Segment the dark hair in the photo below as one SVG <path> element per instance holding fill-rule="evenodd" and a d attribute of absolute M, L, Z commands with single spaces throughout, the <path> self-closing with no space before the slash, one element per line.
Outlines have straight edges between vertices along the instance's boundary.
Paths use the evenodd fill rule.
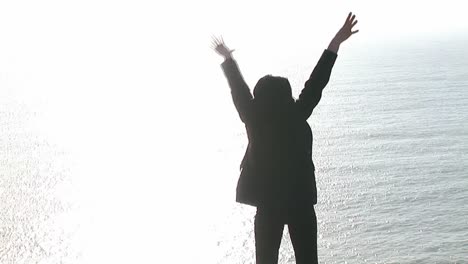
<path fill-rule="evenodd" d="M 291 86 L 287 78 L 277 76 L 267 75 L 259 79 L 259 80 L 255 86 L 253 92 L 255 100 L 262 102 L 275 104 L 279 104 L 288 103 L 294 101 L 292 95 L 292 91 Z"/>

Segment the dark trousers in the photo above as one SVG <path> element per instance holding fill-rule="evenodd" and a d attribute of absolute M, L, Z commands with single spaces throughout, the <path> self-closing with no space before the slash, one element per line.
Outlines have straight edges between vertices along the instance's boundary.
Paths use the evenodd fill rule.
<path fill-rule="evenodd" d="M 256 254 L 256 264 L 277 264 L 278 260 L 279 250 L 283 232 L 284 225 L 287 224 L 294 250 L 296 260 L 296 264 L 314 264 L 318 263 L 317 246 L 317 223 L 316 216 L 313 205 L 310 205 L 283 210 L 262 207 L 258 207 L 256 212 L 254 225 Z"/>

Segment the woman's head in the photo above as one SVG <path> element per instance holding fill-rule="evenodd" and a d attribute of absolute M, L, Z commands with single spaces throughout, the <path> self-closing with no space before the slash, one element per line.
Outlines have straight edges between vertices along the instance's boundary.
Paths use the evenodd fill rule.
<path fill-rule="evenodd" d="M 294 101 L 292 95 L 292 91 L 291 86 L 287 78 L 269 75 L 266 75 L 260 79 L 255 86 L 253 92 L 255 100 L 261 102 L 275 104 L 286 104 Z"/>

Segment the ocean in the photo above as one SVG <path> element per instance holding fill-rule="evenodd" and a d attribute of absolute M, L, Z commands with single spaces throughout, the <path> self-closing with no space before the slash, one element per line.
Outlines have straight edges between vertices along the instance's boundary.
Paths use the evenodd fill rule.
<path fill-rule="evenodd" d="M 339 55 L 331 79 L 325 90 L 321 101 L 309 121 L 314 135 L 313 158 L 315 163 L 319 198 L 316 207 L 319 231 L 318 243 L 319 261 L 323 263 L 468 263 L 468 90 L 468 53 L 465 49 L 467 41 L 440 41 L 432 39 L 425 42 L 400 41 L 397 45 L 387 44 L 361 51 L 349 56 Z M 252 232 L 254 209 L 240 216 L 246 222 L 231 220 L 219 229 L 229 230 L 219 239 L 224 255 L 217 263 L 254 263 L 254 248 Z M 286 230 L 281 244 L 280 263 L 294 263 L 294 252 Z M 301 68 L 291 72 L 309 71 Z"/>
<path fill-rule="evenodd" d="M 313 154 L 318 188 L 318 203 L 315 208 L 318 220 L 318 250 L 320 263 L 468 263 L 468 65 L 467 38 L 381 43 L 354 50 L 348 54 L 342 49 L 321 101 L 309 120 L 314 136 Z M 217 122 L 230 123 L 233 127 L 218 127 L 202 138 L 198 137 L 203 129 L 193 125 L 193 135 L 188 146 L 172 145 L 175 153 L 156 156 L 158 142 L 144 139 L 148 134 L 127 128 L 128 138 L 121 132 L 118 141 L 109 141 L 95 147 L 107 155 L 101 164 L 96 149 L 88 148 L 93 157 L 76 161 L 73 152 L 38 131 L 41 123 L 35 113 L 18 99 L 3 98 L 0 110 L 1 131 L 0 184 L 0 263 L 13 263 L 255 263 L 253 224 L 256 209 L 233 202 L 240 163 L 246 144 L 245 132 L 231 104 L 227 107 L 229 113 Z M 298 94 L 305 76 L 309 74 L 315 62 L 284 70 Z M 280 263 L 294 263 L 294 254 L 286 227 L 280 250 Z M 146 149 L 145 141 L 156 149 L 140 162 L 137 152 L 129 152 L 122 156 L 117 155 L 122 149 L 133 151 Z M 231 103 L 227 83 L 219 93 L 227 103 Z M 176 142 L 167 131 L 163 141 Z M 201 147 L 184 154 L 184 148 Z M 80 177 L 97 168 L 92 176 Z"/>

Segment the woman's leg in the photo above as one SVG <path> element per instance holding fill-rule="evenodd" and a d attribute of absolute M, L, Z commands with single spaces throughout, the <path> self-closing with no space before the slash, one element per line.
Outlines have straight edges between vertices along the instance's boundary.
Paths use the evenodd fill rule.
<path fill-rule="evenodd" d="M 293 246 L 296 260 L 296 264 L 318 264 L 317 243 L 317 221 L 315 212 L 312 205 L 304 209 L 296 210 L 290 216 L 288 223 L 288 228 Z"/>
<path fill-rule="evenodd" d="M 270 210 L 257 208 L 257 212 L 255 216 L 254 228 L 255 236 L 256 258 L 256 264 L 277 264 L 278 260 L 279 250 L 284 227 L 284 223 L 280 220 L 280 216 Z"/>

